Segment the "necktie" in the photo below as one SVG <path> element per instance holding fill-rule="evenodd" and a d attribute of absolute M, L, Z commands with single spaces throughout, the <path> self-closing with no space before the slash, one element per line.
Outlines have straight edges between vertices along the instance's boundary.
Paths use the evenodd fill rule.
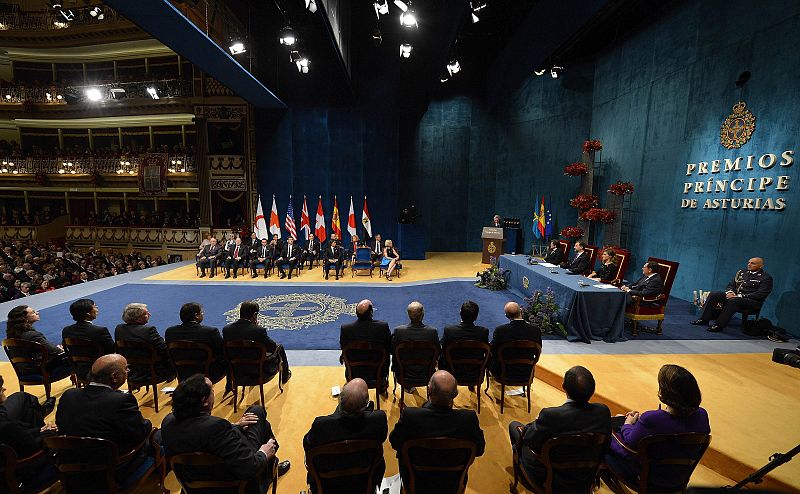
<path fill-rule="evenodd" d="M 238 258 L 239 257 L 238 255 L 239 247 L 237 246 L 235 247 L 234 258 Z"/>
<path fill-rule="evenodd" d="M 291 245 L 289 245 L 287 250 L 287 254 L 290 259 L 291 257 L 291 249 L 292 249 Z"/>

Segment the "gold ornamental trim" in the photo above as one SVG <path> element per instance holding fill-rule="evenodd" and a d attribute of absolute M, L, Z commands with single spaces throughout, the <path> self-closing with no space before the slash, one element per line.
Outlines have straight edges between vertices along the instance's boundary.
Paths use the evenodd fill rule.
<path fill-rule="evenodd" d="M 490 254 L 492 254 L 496 253 L 497 249 L 497 248 L 494 242 L 492 241 L 488 244 L 487 248 L 487 252 Z"/>
<path fill-rule="evenodd" d="M 733 113 L 728 116 L 723 123 L 720 130 L 720 141 L 723 146 L 728 149 L 734 149 L 739 148 L 749 141 L 755 130 L 756 122 L 756 118 L 746 107 L 746 102 L 740 101 L 734 105 L 732 109 Z"/>
<path fill-rule="evenodd" d="M 528 276 L 523 276 L 522 279 L 522 284 L 525 289 L 528 289 L 529 287 L 529 279 L 526 277 Z"/>

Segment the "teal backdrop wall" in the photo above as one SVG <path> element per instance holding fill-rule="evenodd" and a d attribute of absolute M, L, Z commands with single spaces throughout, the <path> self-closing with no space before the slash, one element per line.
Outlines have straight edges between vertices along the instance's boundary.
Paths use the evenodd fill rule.
<path fill-rule="evenodd" d="M 681 209 L 687 163 L 800 150 L 800 56 L 795 35 L 800 29 L 800 3 L 793 1 L 710 0 L 682 3 L 656 22 L 608 47 L 591 61 L 570 65 L 560 79 L 533 76 L 490 111 L 484 101 L 495 100 L 476 90 L 433 100 L 422 115 L 396 109 L 398 89 L 390 76 L 367 86 L 354 109 L 331 108 L 295 109 L 279 114 L 259 114 L 258 135 L 269 135 L 258 144 L 259 192 L 267 198 L 277 191 L 282 216 L 289 191 L 294 194 L 297 213 L 301 196 L 323 194 L 328 218 L 333 194 L 339 194 L 342 218 L 347 214 L 343 198 L 362 190 L 369 195 L 373 220 L 392 236 L 397 210 L 414 204 L 429 232 L 428 251 L 480 250 L 480 229 L 495 213 L 522 218 L 526 246 L 532 245 L 531 219 L 533 196 L 544 193 L 551 197 L 557 228 L 575 224 L 577 214 L 567 203 L 578 191 L 578 179 L 563 176 L 563 166 L 580 158 L 582 142 L 589 137 L 603 141 L 604 174 L 599 179 L 603 189 L 618 179 L 634 182 L 627 246 L 635 254 L 627 277 L 633 277 L 649 255 L 681 262 L 672 295 L 689 300 L 693 289 L 722 289 L 749 257 L 763 256 L 776 285 L 761 315 L 800 335 L 800 262 L 795 251 L 800 243 L 800 165 L 734 174 L 724 178 L 789 175 L 789 190 L 733 195 L 729 192 L 714 197 L 785 197 L 784 211 L 702 210 L 702 199 L 698 209 Z M 758 120 L 753 138 L 739 150 L 728 150 L 720 145 L 720 126 L 741 96 Z M 742 94 L 733 83 L 745 69 L 753 73 Z"/>

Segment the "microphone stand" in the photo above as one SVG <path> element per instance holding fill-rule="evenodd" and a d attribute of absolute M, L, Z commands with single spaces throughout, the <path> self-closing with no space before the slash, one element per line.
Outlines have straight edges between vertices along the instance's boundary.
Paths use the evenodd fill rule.
<path fill-rule="evenodd" d="M 758 470 L 746 478 L 742 480 L 733 486 L 726 486 L 730 489 L 740 489 L 748 484 L 748 483 L 759 484 L 763 481 L 764 476 L 776 468 L 788 462 L 796 455 L 800 452 L 800 444 L 799 444 L 787 453 L 776 453 L 771 456 L 769 462 Z"/>

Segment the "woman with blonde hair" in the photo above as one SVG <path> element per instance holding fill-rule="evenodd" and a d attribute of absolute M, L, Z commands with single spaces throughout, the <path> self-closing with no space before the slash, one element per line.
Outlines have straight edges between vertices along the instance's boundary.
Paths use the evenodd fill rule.
<path fill-rule="evenodd" d="M 398 251 L 394 248 L 392 240 L 387 239 L 385 242 L 382 254 L 383 258 L 382 259 L 381 266 L 386 268 L 386 277 L 388 281 L 392 281 L 391 275 L 396 266 L 398 261 L 400 260 Z"/>

